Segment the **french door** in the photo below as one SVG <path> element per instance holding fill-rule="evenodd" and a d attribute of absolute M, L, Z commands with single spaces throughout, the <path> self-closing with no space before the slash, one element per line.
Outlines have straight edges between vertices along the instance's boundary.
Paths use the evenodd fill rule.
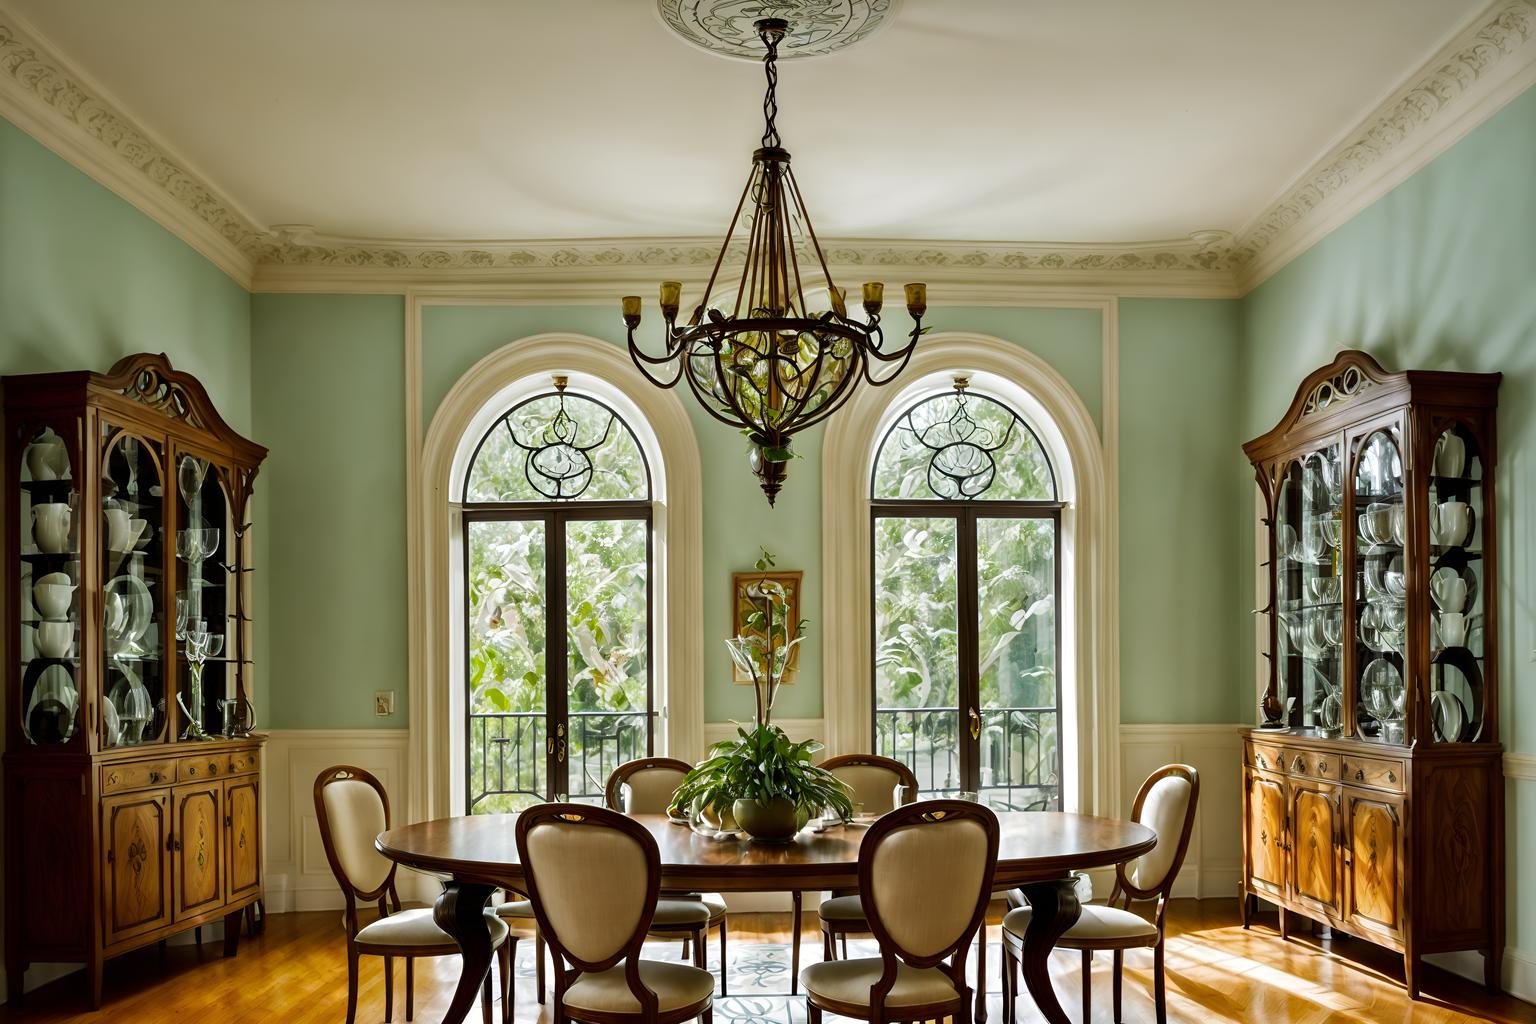
<path fill-rule="evenodd" d="M 926 796 L 974 794 L 997 809 L 1045 809 L 1061 807 L 1063 756 L 1059 667 L 1060 501 L 908 501 L 872 500 L 871 546 L 874 670 L 874 734 L 876 751 L 911 765 Z"/>
<path fill-rule="evenodd" d="M 466 808 L 469 813 L 507 812 L 552 799 L 600 803 L 607 775 L 620 763 L 653 753 L 651 505 L 647 501 L 559 503 L 516 503 L 464 510 L 466 737 Z"/>

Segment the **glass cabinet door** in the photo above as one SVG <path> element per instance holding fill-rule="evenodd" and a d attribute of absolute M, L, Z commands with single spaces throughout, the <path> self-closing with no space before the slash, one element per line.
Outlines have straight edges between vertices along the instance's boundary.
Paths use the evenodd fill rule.
<path fill-rule="evenodd" d="M 24 448 L 19 467 L 20 590 L 15 606 L 20 616 L 20 727 L 25 740 L 32 744 L 62 744 L 76 736 L 82 683 L 79 670 L 80 569 L 77 478 L 65 440 L 52 427 L 39 430 Z"/>
<path fill-rule="evenodd" d="M 1407 542 L 1407 511 L 1404 500 L 1404 470 L 1398 430 L 1384 427 L 1367 435 L 1358 447 L 1353 478 L 1356 524 L 1354 580 L 1355 592 L 1355 732 L 1365 739 L 1400 745 L 1406 741 L 1407 667 L 1405 661 L 1407 625 L 1407 579 L 1405 561 Z"/>
<path fill-rule="evenodd" d="M 1342 595 L 1342 536 L 1344 484 L 1338 443 L 1334 442 L 1289 465 L 1277 491 L 1275 520 L 1277 644 L 1277 687 L 1285 725 L 1336 733 L 1342 726 L 1341 672 L 1343 632 Z"/>
<path fill-rule="evenodd" d="M 164 587 L 163 451 L 161 446 L 104 421 L 101 430 L 102 458 L 100 547 L 103 588 L 102 617 L 103 694 L 100 742 L 102 748 L 158 741 L 164 728 L 165 673 L 162 648 Z"/>
<path fill-rule="evenodd" d="M 1444 429 L 1436 439 L 1425 511 L 1429 526 L 1430 572 L 1428 578 L 1430 660 L 1428 673 L 1430 738 L 1437 742 L 1473 742 L 1482 737 L 1485 709 L 1484 670 L 1486 654 L 1481 596 L 1483 561 L 1483 531 L 1489 526 L 1478 518 L 1483 508 L 1482 461 L 1474 436 L 1462 427 Z"/>
<path fill-rule="evenodd" d="M 176 546 L 175 638 L 177 643 L 179 739 L 192 740 L 214 738 L 224 733 L 226 702 L 237 696 L 231 691 L 235 678 L 234 661 L 239 655 L 234 639 L 238 634 L 236 615 L 237 562 L 226 473 L 213 463 L 194 454 L 179 452 L 176 461 L 176 493 L 179 501 Z"/>

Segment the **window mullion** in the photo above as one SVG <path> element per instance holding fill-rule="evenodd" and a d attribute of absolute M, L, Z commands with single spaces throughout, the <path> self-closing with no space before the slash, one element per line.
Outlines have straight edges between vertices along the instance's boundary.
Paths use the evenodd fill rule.
<path fill-rule="evenodd" d="M 567 596 L 566 517 L 563 510 L 547 513 L 546 522 L 546 643 L 545 647 L 547 728 L 546 736 L 554 741 L 545 745 L 548 762 L 549 795 L 551 799 L 564 799 L 570 793 L 566 756 L 570 742 L 567 636 L 566 626 L 568 603 Z"/>

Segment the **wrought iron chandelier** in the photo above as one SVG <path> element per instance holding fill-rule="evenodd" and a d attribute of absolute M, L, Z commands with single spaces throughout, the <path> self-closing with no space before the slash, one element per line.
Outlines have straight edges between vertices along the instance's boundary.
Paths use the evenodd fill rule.
<path fill-rule="evenodd" d="M 653 357 L 636 344 L 635 331 L 641 321 L 641 298 L 628 295 L 621 301 L 630 354 L 641 371 L 658 387 L 673 388 L 683 379 L 711 416 L 742 431 L 749 441 L 749 462 L 771 506 L 786 477 L 793 435 L 827 418 L 847 402 L 860 378 L 873 386 L 886 385 L 904 369 L 924 328 L 926 284 L 905 285 L 906 308 L 915 323 L 903 346 L 886 350 L 881 325 L 883 282 L 863 283 L 864 322 L 848 317 L 844 291 L 834 284 L 775 125 L 778 47 L 789 25 L 785 20 L 769 18 L 754 23 L 766 50 L 765 129 L 746 184 L 700 302 L 685 323 L 678 322 L 682 283 L 670 280 L 660 285 L 660 306 L 666 329 L 664 353 Z M 711 304 L 717 279 L 738 226 L 747 234 L 744 267 L 730 316 Z M 796 237 L 804 235 L 828 288 L 830 309 L 813 316 L 806 307 Z M 881 377 L 877 367 L 895 366 Z"/>

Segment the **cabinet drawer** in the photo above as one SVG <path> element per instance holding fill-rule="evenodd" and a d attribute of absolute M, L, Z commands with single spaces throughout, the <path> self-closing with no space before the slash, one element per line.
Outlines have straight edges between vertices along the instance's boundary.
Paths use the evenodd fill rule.
<path fill-rule="evenodd" d="M 229 755 L 225 753 L 211 753 L 206 755 L 180 758 L 177 763 L 178 780 L 183 783 L 221 778 L 229 773 Z"/>
<path fill-rule="evenodd" d="M 1402 761 L 1360 757 L 1348 754 L 1343 760 L 1343 782 L 1368 786 L 1400 792 L 1404 790 L 1405 771 Z"/>
<path fill-rule="evenodd" d="M 101 771 L 101 785 L 103 795 L 173 784 L 176 780 L 176 761 L 145 761 L 141 762 L 127 762 L 104 766 Z"/>
<path fill-rule="evenodd" d="M 1341 760 L 1339 755 L 1315 750 L 1290 748 L 1284 752 L 1284 770 L 1291 776 L 1327 782 L 1338 782 L 1341 777 Z"/>
<path fill-rule="evenodd" d="M 226 770 L 228 774 L 245 774 L 257 771 L 259 766 L 259 755 L 257 751 L 238 751 L 228 755 Z"/>
<path fill-rule="evenodd" d="M 1245 746 L 1245 754 L 1248 765 L 1262 770 L 1283 772 L 1286 770 L 1285 752 L 1282 747 L 1250 741 Z"/>

